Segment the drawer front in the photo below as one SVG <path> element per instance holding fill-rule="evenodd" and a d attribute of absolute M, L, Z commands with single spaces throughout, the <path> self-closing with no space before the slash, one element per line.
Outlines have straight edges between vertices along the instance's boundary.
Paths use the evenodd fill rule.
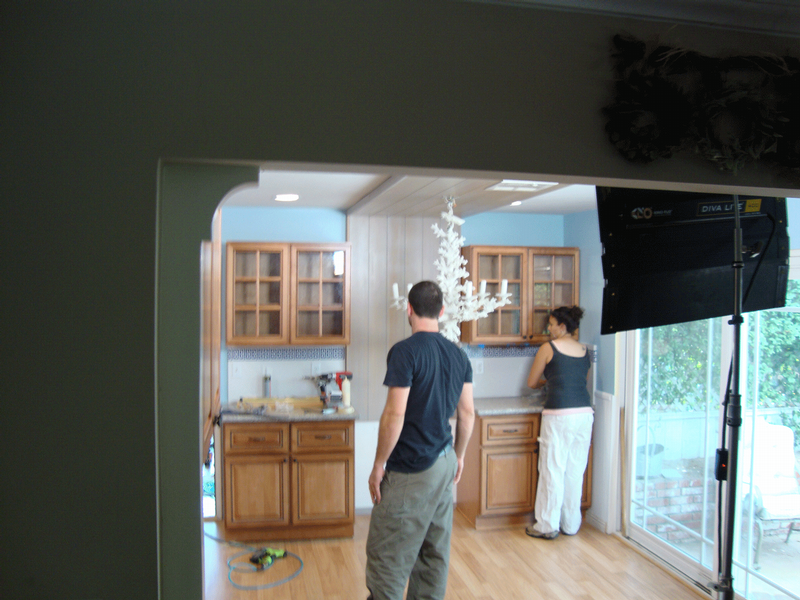
<path fill-rule="evenodd" d="M 296 423 L 292 425 L 292 452 L 328 450 L 354 450 L 353 435 L 354 431 L 353 420 L 344 422 L 324 422 Z"/>
<path fill-rule="evenodd" d="M 256 423 L 258 424 L 239 424 L 225 425 L 225 451 L 229 453 L 280 452 L 288 452 L 289 424 L 266 424 Z"/>
<path fill-rule="evenodd" d="M 482 445 L 492 445 L 528 443 L 535 443 L 538 439 L 540 416 L 536 415 L 517 415 L 506 417 L 491 417 L 482 419 L 481 438 Z"/>

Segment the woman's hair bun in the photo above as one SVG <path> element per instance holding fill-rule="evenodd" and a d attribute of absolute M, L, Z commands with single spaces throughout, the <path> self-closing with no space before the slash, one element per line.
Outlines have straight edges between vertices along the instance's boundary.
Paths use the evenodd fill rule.
<path fill-rule="evenodd" d="M 576 305 L 571 307 L 563 306 L 555 309 L 550 313 L 559 323 L 565 325 L 568 333 L 572 334 L 578 327 L 580 321 L 584 313 L 583 309 Z"/>

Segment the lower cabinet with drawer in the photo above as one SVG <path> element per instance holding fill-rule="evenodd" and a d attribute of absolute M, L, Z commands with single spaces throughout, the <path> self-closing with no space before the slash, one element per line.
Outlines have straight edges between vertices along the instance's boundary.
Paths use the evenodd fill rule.
<path fill-rule="evenodd" d="M 354 520 L 354 420 L 344 421 L 271 422 L 223 424 L 224 450 L 224 519 L 227 531 L 261 539 L 306 539 L 330 537 L 352 537 Z"/>
<path fill-rule="evenodd" d="M 538 479 L 538 465 L 540 414 L 513 414 L 501 416 L 477 417 L 474 430 L 465 455 L 465 468 L 457 488 L 457 509 L 478 529 L 488 529 L 507 526 L 526 525 L 532 523 Z M 583 508 L 588 508 L 591 496 L 586 483 L 591 481 L 591 460 L 585 476 Z"/>

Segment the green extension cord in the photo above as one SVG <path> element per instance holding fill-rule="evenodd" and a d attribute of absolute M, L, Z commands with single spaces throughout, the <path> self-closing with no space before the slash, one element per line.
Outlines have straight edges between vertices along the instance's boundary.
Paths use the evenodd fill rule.
<path fill-rule="evenodd" d="M 228 578 L 230 583 L 238 589 L 253 591 L 272 588 L 284 584 L 298 576 L 302 572 L 304 565 L 302 559 L 297 555 L 285 550 L 266 547 L 257 548 L 236 542 L 230 542 L 215 537 L 204 532 L 207 537 L 221 543 L 246 548 L 243 552 L 237 553 L 228 559 L 227 564 L 229 569 Z M 276 559 L 288 557 L 288 555 L 298 560 L 300 566 L 294 573 L 287 577 L 271 583 L 257 586 L 244 586 L 233 581 L 233 572 L 251 572 L 264 571 L 270 568 Z M 247 562 L 234 562 L 247 554 L 251 555 Z"/>

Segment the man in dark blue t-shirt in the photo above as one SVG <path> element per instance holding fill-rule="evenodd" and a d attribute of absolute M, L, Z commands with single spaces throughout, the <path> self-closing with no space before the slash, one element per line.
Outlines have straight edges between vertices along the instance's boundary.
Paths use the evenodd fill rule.
<path fill-rule="evenodd" d="M 374 504 L 367 543 L 366 583 L 373 600 L 402 600 L 405 586 L 408 581 L 408 600 L 420 598 L 444 599 L 446 589 L 453 515 L 453 485 L 459 481 L 463 469 L 464 456 L 474 423 L 474 414 L 471 365 L 464 351 L 438 333 L 438 319 L 444 312 L 442 292 L 436 282 L 424 281 L 413 286 L 408 295 L 408 318 L 413 334 L 394 345 L 387 356 L 387 372 L 383 384 L 389 387 L 385 407 L 381 417 L 375 461 L 369 480 L 370 493 Z M 449 421 L 455 412 L 457 416 L 456 436 L 454 444 Z"/>

